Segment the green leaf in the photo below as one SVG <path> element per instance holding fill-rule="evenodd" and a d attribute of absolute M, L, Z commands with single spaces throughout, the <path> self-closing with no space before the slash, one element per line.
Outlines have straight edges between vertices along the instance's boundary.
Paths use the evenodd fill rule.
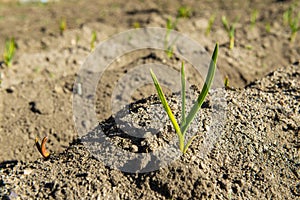
<path fill-rule="evenodd" d="M 210 34 L 211 30 L 215 20 L 215 15 L 212 15 L 209 19 L 208 26 L 207 26 L 205 34 L 208 35 Z"/>
<path fill-rule="evenodd" d="M 168 30 L 174 29 L 173 28 L 172 22 L 170 18 L 168 18 L 167 21 L 166 26 Z"/>
<path fill-rule="evenodd" d="M 206 77 L 206 80 L 203 86 L 202 90 L 195 103 L 191 109 L 187 117 L 186 118 L 186 123 L 181 128 L 181 133 L 184 135 L 187 129 L 197 113 L 201 107 L 204 101 L 204 100 L 207 95 L 212 83 L 214 76 L 216 68 L 217 59 L 219 46 L 218 47 L 218 43 L 217 43 L 214 50 L 211 61 L 209 67 L 208 73 Z"/>
<path fill-rule="evenodd" d="M 230 28 L 227 20 L 225 16 L 222 16 L 222 21 L 223 25 L 227 32 L 231 31 L 230 30 Z"/>
<path fill-rule="evenodd" d="M 5 64 L 8 66 L 10 66 L 12 62 L 13 57 L 14 57 L 16 45 L 15 44 L 14 38 L 9 39 L 11 40 L 6 40 L 5 50 L 3 54 Z"/>
<path fill-rule="evenodd" d="M 171 121 L 174 128 L 179 138 L 179 146 L 181 151 L 183 151 L 184 145 L 184 138 L 182 134 L 179 126 L 174 115 L 171 110 L 166 99 L 164 94 L 158 81 L 156 76 L 150 68 L 151 77 L 152 77 L 156 89 L 159 97 L 164 108 L 168 115 L 168 116 Z"/>

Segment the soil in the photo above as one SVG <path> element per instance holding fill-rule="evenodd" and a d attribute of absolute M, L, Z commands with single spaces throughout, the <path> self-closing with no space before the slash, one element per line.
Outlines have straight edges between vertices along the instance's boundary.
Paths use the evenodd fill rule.
<path fill-rule="evenodd" d="M 14 36 L 17 46 L 16 53 L 11 68 L 1 64 L 0 110 L 0 151 L 1 197 L 5 199 L 28 199 L 32 198 L 69 199 L 88 198 L 111 199 L 296 199 L 300 197 L 299 125 L 300 121 L 299 99 L 300 95 L 300 56 L 299 35 L 294 43 L 289 42 L 290 30 L 283 22 L 282 15 L 295 1 L 221 1 L 145 1 L 135 0 L 128 2 L 117 0 L 108 2 L 98 1 L 56 1 L 45 4 L 39 3 L 21 3 L 9 0 L 0 2 L 0 54 L 4 53 L 5 39 Z M 121 171 L 115 168 L 126 163 L 116 163 L 117 166 L 106 166 L 86 144 L 89 137 L 101 137 L 97 131 L 100 127 L 105 130 L 106 137 L 118 147 L 132 153 L 145 153 L 154 152 L 167 145 L 176 136 L 170 123 L 166 121 L 161 128 L 159 133 L 150 139 L 144 138 L 134 138 L 124 134 L 116 127 L 111 111 L 110 102 L 103 100 L 110 97 L 116 80 L 129 69 L 132 64 L 166 60 L 171 66 L 180 63 L 177 59 L 169 60 L 160 53 L 153 57 L 153 52 L 143 52 L 121 62 L 116 62 L 105 76 L 106 85 L 101 84 L 97 91 L 97 100 L 95 104 L 99 126 L 84 137 L 78 135 L 74 124 L 72 107 L 73 85 L 80 67 L 90 53 L 90 40 L 94 30 L 97 34 L 97 42 L 101 42 L 115 34 L 133 28 L 138 23 L 140 27 L 164 27 L 168 18 L 175 19 L 178 8 L 183 5 L 191 8 L 191 15 L 187 18 L 180 18 L 175 29 L 200 43 L 211 55 L 215 42 L 220 44 L 218 68 L 223 78 L 228 77 L 231 90 L 227 89 L 224 97 L 226 104 L 226 119 L 220 130 L 220 134 L 209 148 L 205 148 L 205 137 L 209 132 L 210 114 L 213 113 L 214 101 L 208 97 L 197 119 L 198 128 L 195 133 L 199 136 L 193 142 L 186 154 L 179 156 L 167 165 L 155 165 L 158 169 L 150 172 L 146 163 L 135 164 L 134 173 Z M 139 125 L 148 123 L 152 116 L 148 112 L 150 105 L 160 105 L 153 88 L 145 88 L 133 95 L 130 106 L 132 110 L 127 117 L 136 119 Z M 230 51 L 228 37 L 220 20 L 224 14 L 232 23 L 237 17 L 235 47 Z M 48 135 L 47 149 L 52 153 L 49 159 L 43 159 L 35 147 L 35 137 L 42 138 Z M 177 118 L 180 118 L 180 102 L 174 93 L 167 95 Z M 209 35 L 205 34 L 209 18 L 215 14 L 216 18 Z M 252 28 L 250 21 L 252 10 L 258 10 L 258 20 Z M 62 18 L 66 19 L 67 28 L 61 35 L 58 24 Z M 197 94 L 197 86 L 189 89 Z M 268 23 L 271 30 L 265 29 Z M 297 4 L 295 10 L 300 10 Z M 166 116 L 161 109 L 161 115 Z"/>

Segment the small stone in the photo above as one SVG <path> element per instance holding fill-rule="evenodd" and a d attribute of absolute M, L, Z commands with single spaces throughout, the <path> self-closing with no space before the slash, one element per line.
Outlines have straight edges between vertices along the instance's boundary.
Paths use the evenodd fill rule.
<path fill-rule="evenodd" d="M 24 175 L 28 175 L 32 173 L 33 170 L 31 169 L 25 169 L 24 171 Z"/>
<path fill-rule="evenodd" d="M 58 94 L 62 94 L 63 92 L 63 91 L 62 87 L 58 86 L 55 86 L 54 91 Z"/>
<path fill-rule="evenodd" d="M 132 145 L 131 148 L 131 152 L 135 152 L 133 153 L 138 152 L 138 146 L 136 145 Z"/>
<path fill-rule="evenodd" d="M 76 45 L 76 40 L 74 39 L 71 40 L 71 45 L 74 46 Z"/>
<path fill-rule="evenodd" d="M 254 165 L 252 169 L 253 169 L 253 171 L 257 173 L 259 171 L 259 167 L 255 165 Z"/>
<path fill-rule="evenodd" d="M 202 169 L 206 169 L 207 167 L 202 161 L 200 164 L 200 168 Z"/>

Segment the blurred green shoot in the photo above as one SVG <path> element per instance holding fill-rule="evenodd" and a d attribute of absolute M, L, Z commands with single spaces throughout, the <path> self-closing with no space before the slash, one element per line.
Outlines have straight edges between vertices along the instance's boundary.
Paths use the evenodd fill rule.
<path fill-rule="evenodd" d="M 300 29 L 299 21 L 300 17 L 300 13 L 299 11 L 296 15 L 293 4 L 292 6 L 290 6 L 288 10 L 284 12 L 283 16 L 284 24 L 288 25 L 291 31 L 290 40 L 293 43 L 295 41 L 297 33 Z"/>
<path fill-rule="evenodd" d="M 186 117 L 185 112 L 185 83 L 186 79 L 185 78 L 184 65 L 182 62 L 181 73 L 181 82 L 182 90 L 181 88 L 182 103 L 181 116 L 181 120 L 180 127 L 173 113 L 170 108 L 165 96 L 154 72 L 150 69 L 151 76 L 153 80 L 156 89 L 161 102 L 174 128 L 179 140 L 179 148 L 182 153 L 185 154 L 188 148 L 191 144 L 193 140 L 197 137 L 196 135 L 192 137 L 185 143 L 185 134 L 187 130 L 197 113 L 201 107 L 207 95 L 212 83 L 215 73 L 219 46 L 216 44 L 212 57 L 209 67 L 208 73 L 206 77 L 206 80 L 200 93 L 195 103 Z"/>
<path fill-rule="evenodd" d="M 248 50 L 252 50 L 253 48 L 253 46 L 249 44 L 244 46 L 246 47 L 245 48 Z"/>
<path fill-rule="evenodd" d="M 134 22 L 133 25 L 134 28 L 136 29 L 141 27 L 140 23 L 138 22 Z"/>
<path fill-rule="evenodd" d="M 165 51 L 168 57 L 168 58 L 172 58 L 174 53 L 174 49 L 173 45 L 175 41 L 171 42 L 171 45 L 170 42 L 170 35 L 171 31 L 175 29 L 177 25 L 179 19 L 182 18 L 189 18 L 191 15 L 191 9 L 185 6 L 182 6 L 178 9 L 176 18 L 173 22 L 170 18 L 167 19 L 166 26 L 167 32 L 165 38 L 165 42 L 164 47 L 165 45 Z"/>
<path fill-rule="evenodd" d="M 93 31 L 92 34 L 90 45 L 90 49 L 92 52 L 95 48 L 95 43 L 97 39 L 97 35 L 95 31 Z"/>
<path fill-rule="evenodd" d="M 166 25 L 167 31 L 166 35 L 165 36 L 165 41 L 164 45 L 165 47 L 165 51 L 168 57 L 168 58 L 172 58 L 173 54 L 173 43 L 176 41 L 173 41 L 170 45 L 170 35 L 171 31 L 175 29 L 178 21 L 178 18 L 176 18 L 174 22 L 169 18 L 168 17 Z"/>
<path fill-rule="evenodd" d="M 224 27 L 227 32 L 229 39 L 230 43 L 229 45 L 229 49 L 233 49 L 234 48 L 235 32 L 235 23 L 234 23 L 231 25 L 230 26 L 225 16 L 222 16 L 222 22 Z"/>
<path fill-rule="evenodd" d="M 210 33 L 216 17 L 217 16 L 213 15 L 209 18 L 207 29 L 206 27 L 206 32 L 205 33 L 207 37 Z"/>
<path fill-rule="evenodd" d="M 12 39 L 7 39 L 5 43 L 5 49 L 3 55 L 4 62 L 6 66 L 10 67 L 12 63 L 12 60 L 15 54 L 16 46 L 14 38 L 10 38 Z"/>
<path fill-rule="evenodd" d="M 229 80 L 228 76 L 226 76 L 224 82 L 224 84 L 225 88 L 229 87 Z"/>
<path fill-rule="evenodd" d="M 293 12 L 293 7 L 291 6 L 287 9 L 289 10 L 286 10 L 283 14 L 283 21 L 285 25 L 289 25 L 290 21 L 291 23 Z"/>
<path fill-rule="evenodd" d="M 257 11 L 256 9 L 252 11 L 250 19 L 251 27 L 252 29 L 256 24 L 257 19 L 259 12 L 258 14 L 258 9 Z"/>
<path fill-rule="evenodd" d="M 185 6 L 182 6 L 178 9 L 177 14 L 177 18 L 190 18 L 191 16 L 191 9 Z"/>
<path fill-rule="evenodd" d="M 65 18 L 61 18 L 60 22 L 59 23 L 59 27 L 60 33 L 62 36 L 67 27 L 66 19 Z"/>

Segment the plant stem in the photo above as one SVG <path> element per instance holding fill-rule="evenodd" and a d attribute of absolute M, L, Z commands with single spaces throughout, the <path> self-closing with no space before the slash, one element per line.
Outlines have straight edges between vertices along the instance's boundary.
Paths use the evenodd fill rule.
<path fill-rule="evenodd" d="M 184 137 L 182 133 L 181 132 L 180 127 L 177 122 L 175 117 L 170 108 L 166 100 L 165 96 L 159 83 L 156 76 L 150 68 L 150 70 L 151 76 L 153 80 L 155 86 L 159 97 L 163 105 L 164 109 L 167 113 L 169 118 L 170 119 L 172 124 L 174 128 L 176 133 L 177 133 L 179 140 L 179 147 L 182 152 L 183 152 L 184 146 Z"/>
<path fill-rule="evenodd" d="M 234 47 L 234 37 L 230 37 L 230 42 L 229 49 L 233 49 Z"/>
<path fill-rule="evenodd" d="M 296 39 L 297 31 L 291 33 L 290 42 L 293 43 L 294 43 L 295 39 Z"/>
<path fill-rule="evenodd" d="M 210 33 L 213 25 L 213 24 L 215 20 L 215 15 L 212 15 L 209 20 L 208 25 L 206 29 L 206 32 L 205 33 L 207 37 Z"/>
<path fill-rule="evenodd" d="M 15 44 L 14 38 L 10 38 L 12 39 L 6 40 L 5 49 L 3 56 L 4 60 L 4 63 L 9 67 L 11 66 L 13 57 L 14 57 L 16 45 Z"/>

